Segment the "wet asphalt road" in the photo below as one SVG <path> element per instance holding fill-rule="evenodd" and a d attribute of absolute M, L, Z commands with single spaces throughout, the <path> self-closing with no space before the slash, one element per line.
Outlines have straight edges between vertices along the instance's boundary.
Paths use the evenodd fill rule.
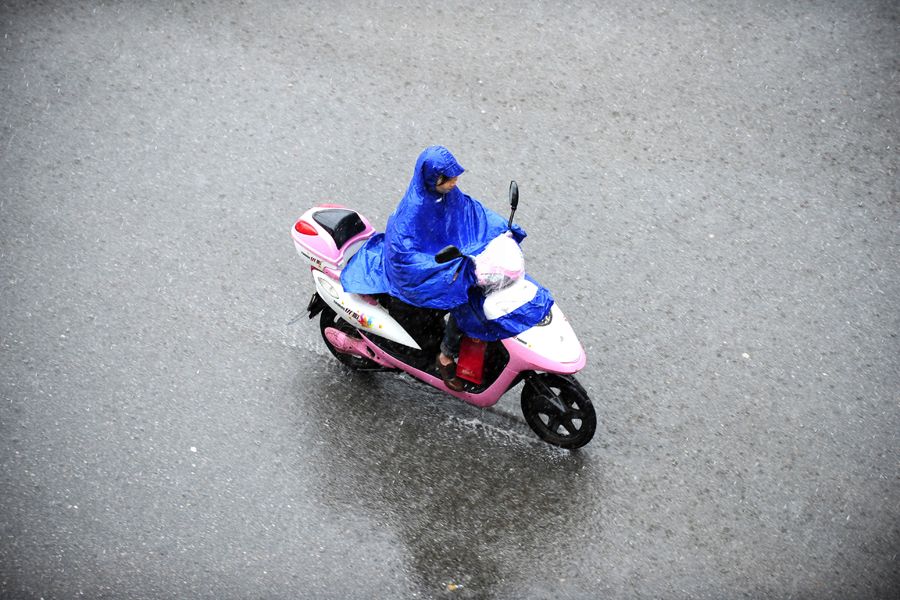
<path fill-rule="evenodd" d="M 893 598 L 900 587 L 900 204 L 898 194 L 900 12 L 895 2 L 438 2 L 411 11 L 387 2 L 0 2 L 0 598 Z M 337 201 L 356 207 L 381 227 L 404 189 L 419 150 L 432 143 L 446 143 L 468 170 L 460 187 L 502 213 L 509 179 L 521 185 L 518 220 L 531 234 L 524 245 L 529 272 L 553 290 L 590 355 L 581 379 L 601 417 L 595 442 L 574 455 L 546 447 L 527 430 L 514 392 L 489 411 L 468 407 L 396 376 L 347 374 L 326 352 L 314 323 L 300 317 L 312 287 L 288 237 L 293 220 L 310 204 Z"/>

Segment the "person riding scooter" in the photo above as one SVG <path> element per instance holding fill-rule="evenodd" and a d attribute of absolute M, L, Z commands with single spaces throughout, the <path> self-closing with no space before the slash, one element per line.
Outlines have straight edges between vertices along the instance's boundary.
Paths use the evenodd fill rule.
<path fill-rule="evenodd" d="M 513 222 L 519 198 L 517 182 L 510 181 L 509 195 L 510 217 L 506 222 L 460 191 L 456 185 L 463 169 L 446 147 L 430 147 L 420 155 L 409 188 L 381 235 L 359 212 L 335 203 L 313 206 L 294 222 L 290 236 L 316 287 L 306 308 L 310 319 L 318 317 L 320 334 L 330 354 L 352 371 L 380 371 L 401 373 L 480 409 L 495 405 L 503 396 L 521 384 L 520 403 L 525 421 L 543 441 L 562 448 L 577 449 L 590 442 L 596 430 L 596 413 L 586 391 L 573 375 L 585 367 L 587 356 L 570 323 L 547 290 L 525 273 L 525 258 L 518 243 L 526 236 Z M 445 320 L 448 310 L 462 334 L 458 365 L 439 366 L 452 360 L 454 331 L 446 331 Z"/>
<path fill-rule="evenodd" d="M 437 263 L 434 255 L 447 246 L 456 246 L 463 255 L 472 256 L 482 251 L 491 240 L 511 230 L 514 239 L 520 243 L 527 234 L 517 225 L 509 226 L 506 220 L 460 190 L 456 184 L 464 169 L 449 150 L 441 145 L 425 148 L 418 158 L 408 189 L 388 221 L 385 232 L 374 236 L 353 256 L 341 274 L 341 284 L 347 292 L 370 295 L 387 294 L 415 307 L 452 311 L 448 319 L 436 366 L 446 385 L 454 391 L 462 390 L 463 384 L 455 375 L 455 360 L 458 356 L 461 334 L 454 309 L 463 307 L 462 316 L 468 326 L 461 329 L 471 337 L 484 338 L 479 333 L 477 307 L 473 311 L 466 308 L 471 302 L 470 289 L 477 284 L 471 261 L 461 258 L 442 264 Z M 552 302 L 548 292 L 537 310 L 546 314 Z"/>

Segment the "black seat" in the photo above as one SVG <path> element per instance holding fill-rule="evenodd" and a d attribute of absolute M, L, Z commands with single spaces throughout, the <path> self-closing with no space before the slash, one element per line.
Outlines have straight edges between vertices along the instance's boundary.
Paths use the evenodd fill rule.
<path fill-rule="evenodd" d="M 366 227 L 357 213 L 354 211 L 346 209 L 323 209 L 313 214 L 313 219 L 331 235 L 338 249 L 341 249 L 351 238 L 364 231 Z"/>

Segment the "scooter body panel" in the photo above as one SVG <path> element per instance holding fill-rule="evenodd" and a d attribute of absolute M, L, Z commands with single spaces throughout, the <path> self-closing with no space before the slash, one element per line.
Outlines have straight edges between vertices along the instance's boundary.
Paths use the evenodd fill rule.
<path fill-rule="evenodd" d="M 312 274 L 319 296 L 343 319 L 363 333 L 381 336 L 398 343 L 417 349 L 421 349 L 416 341 L 390 316 L 389 312 L 373 300 L 365 296 L 346 292 L 341 285 L 340 281 L 322 271 L 312 269 Z"/>
<path fill-rule="evenodd" d="M 291 232 L 296 251 L 312 267 L 318 270 L 330 269 L 338 272 L 348 261 L 376 231 L 365 217 L 356 212 L 364 228 L 359 233 L 352 236 L 339 248 L 331 235 L 315 218 L 317 212 L 337 209 L 351 211 L 340 205 L 323 205 L 309 209 L 298 220 Z"/>
<path fill-rule="evenodd" d="M 515 382 L 520 373 L 508 364 L 497 379 L 481 392 L 454 391 L 447 387 L 441 378 L 412 366 L 386 352 L 370 341 L 364 335 L 354 348 L 354 353 L 367 358 L 381 365 L 402 371 L 423 382 L 435 388 L 460 399 L 469 404 L 479 407 L 487 407 L 496 404 L 502 396 Z"/>
<path fill-rule="evenodd" d="M 554 303 L 551 309 L 548 323 L 537 325 L 511 338 L 502 341 L 512 357 L 519 362 L 532 367 L 530 369 L 563 374 L 572 374 L 582 369 L 586 363 L 586 354 L 572 327 L 560 308 Z"/>

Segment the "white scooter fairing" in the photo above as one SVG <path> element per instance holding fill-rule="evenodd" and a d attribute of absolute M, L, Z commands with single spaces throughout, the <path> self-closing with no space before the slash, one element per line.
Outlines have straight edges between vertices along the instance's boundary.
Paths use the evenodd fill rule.
<path fill-rule="evenodd" d="M 534 353 L 539 355 L 548 361 L 565 364 L 577 364 L 584 356 L 584 351 L 573 329 L 560 308 L 554 303 L 549 314 L 539 323 L 527 330 L 518 334 L 515 339 Z M 486 317 L 491 320 L 499 318 L 514 311 L 533 299 L 538 290 L 536 284 L 524 278 L 523 277 L 508 287 L 492 292 L 486 296 L 483 308 Z"/>
<path fill-rule="evenodd" d="M 380 336 L 403 345 L 419 350 L 420 346 L 409 334 L 390 314 L 387 310 L 370 297 L 347 292 L 343 288 L 339 279 L 335 279 L 321 272 L 313 270 L 312 274 L 318 294 L 340 317 L 363 333 Z"/>

